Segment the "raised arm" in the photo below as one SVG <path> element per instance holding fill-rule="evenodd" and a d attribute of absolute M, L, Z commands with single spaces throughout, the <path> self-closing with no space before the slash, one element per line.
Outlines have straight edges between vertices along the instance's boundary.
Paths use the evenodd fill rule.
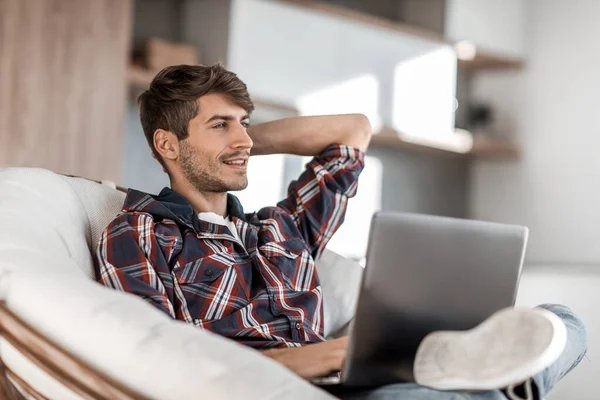
<path fill-rule="evenodd" d="M 368 118 L 362 114 L 347 114 L 343 115 L 311 116 L 293 117 L 250 126 L 248 132 L 254 143 L 251 155 L 279 154 L 283 153 L 310 156 L 318 155 L 331 144 L 337 144 L 349 146 L 365 151 L 369 143 L 372 132 Z"/>

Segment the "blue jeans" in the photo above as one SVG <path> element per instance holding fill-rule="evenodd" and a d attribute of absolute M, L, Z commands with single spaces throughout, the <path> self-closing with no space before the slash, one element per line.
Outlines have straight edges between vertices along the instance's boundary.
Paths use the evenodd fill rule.
<path fill-rule="evenodd" d="M 561 305 L 544 304 L 538 307 L 551 311 L 562 319 L 568 329 L 568 339 L 566 347 L 563 353 L 557 361 L 541 373 L 533 377 L 540 399 L 547 393 L 570 371 L 579 363 L 586 353 L 587 345 L 587 332 L 582 322 L 568 307 Z M 508 398 L 499 390 L 483 392 L 466 392 L 438 391 L 414 384 L 407 383 L 405 384 L 393 384 L 370 390 L 353 393 L 345 393 L 340 396 L 345 400 L 390 400 L 394 399 L 407 400 L 504 400 Z"/>

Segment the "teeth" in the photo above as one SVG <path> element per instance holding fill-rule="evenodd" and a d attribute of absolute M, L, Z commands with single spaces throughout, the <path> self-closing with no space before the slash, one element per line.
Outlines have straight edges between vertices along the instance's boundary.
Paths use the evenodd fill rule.
<path fill-rule="evenodd" d="M 243 165 L 245 164 L 245 160 L 238 160 L 234 161 L 228 161 L 224 162 L 227 164 L 234 165 Z"/>

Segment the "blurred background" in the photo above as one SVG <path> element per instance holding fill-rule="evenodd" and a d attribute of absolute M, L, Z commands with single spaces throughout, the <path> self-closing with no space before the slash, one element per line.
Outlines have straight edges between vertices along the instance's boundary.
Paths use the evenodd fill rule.
<path fill-rule="evenodd" d="M 594 358 L 600 344 L 600 245 L 600 211 L 600 158 L 595 153 L 600 143 L 598 100 L 600 89 L 600 1 L 592 0 L 13 0 L 0 0 L 0 166 L 40 167 L 67 174 L 111 180 L 121 185 L 155 193 L 170 182 L 151 155 L 140 126 L 135 99 L 163 66 L 182 63 L 223 64 L 246 82 L 257 108 L 251 120 L 256 123 L 289 116 L 355 112 L 367 114 L 376 133 L 367 153 L 367 161 L 356 198 L 350 202 L 345 224 L 331 242 L 330 249 L 363 262 L 371 214 L 380 209 L 423 213 L 528 225 L 530 239 L 517 303 L 525 305 L 556 301 L 570 305 L 588 324 L 590 339 L 588 358 L 547 398 L 552 399 L 598 399 L 600 367 Z M 289 182 L 300 174 L 306 160 L 293 155 L 254 157 L 249 164 L 249 188 L 238 194 L 247 212 L 280 201 Z"/>

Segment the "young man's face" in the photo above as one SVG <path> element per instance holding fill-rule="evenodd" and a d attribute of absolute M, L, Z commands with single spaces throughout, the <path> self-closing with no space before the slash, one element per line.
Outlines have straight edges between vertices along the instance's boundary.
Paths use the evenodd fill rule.
<path fill-rule="evenodd" d="M 178 160 L 179 166 L 185 178 L 198 190 L 204 192 L 221 192 L 241 190 L 247 187 L 247 163 L 253 143 L 246 131 L 249 123 L 249 117 L 246 111 L 232 102 L 223 94 L 208 94 L 199 99 L 199 114 L 189 122 L 188 131 L 190 136 L 180 142 L 180 154 Z"/>

